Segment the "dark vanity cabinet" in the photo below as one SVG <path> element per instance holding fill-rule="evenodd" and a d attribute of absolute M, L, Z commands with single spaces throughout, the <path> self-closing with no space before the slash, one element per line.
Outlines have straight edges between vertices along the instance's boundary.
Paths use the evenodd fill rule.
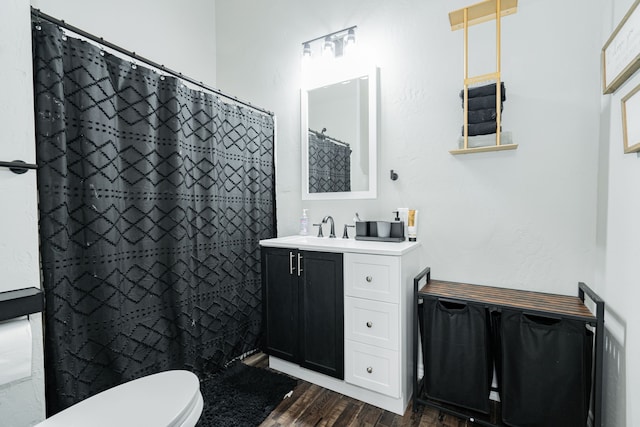
<path fill-rule="evenodd" d="M 283 248 L 262 247 L 263 327 L 265 340 L 264 345 L 264 353 L 298 364 L 302 367 L 340 379 L 344 379 L 344 326 L 343 255 L 339 253 L 320 252 Z"/>

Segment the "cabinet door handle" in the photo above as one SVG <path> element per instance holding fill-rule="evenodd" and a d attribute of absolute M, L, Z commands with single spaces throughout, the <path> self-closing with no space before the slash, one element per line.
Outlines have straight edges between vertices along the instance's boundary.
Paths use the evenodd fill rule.
<path fill-rule="evenodd" d="M 302 257 L 301 253 L 298 253 L 297 258 L 297 264 L 298 274 L 297 272 L 298 277 L 300 276 L 303 271 L 302 268 L 301 263 Z"/>
<path fill-rule="evenodd" d="M 371 321 L 367 321 L 369 322 L 366 322 L 366 326 L 369 328 L 373 327 L 372 326 L 372 322 Z"/>
<path fill-rule="evenodd" d="M 366 369 L 367 373 L 371 374 L 373 372 L 373 368 L 371 367 L 367 367 Z"/>
<path fill-rule="evenodd" d="M 294 271 L 293 259 L 295 258 L 295 254 L 294 253 L 290 251 L 289 255 L 290 257 L 289 262 L 290 260 L 290 275 L 292 275 Z"/>
<path fill-rule="evenodd" d="M 373 279 L 372 276 L 366 276 L 366 281 L 370 283 L 371 283 Z"/>

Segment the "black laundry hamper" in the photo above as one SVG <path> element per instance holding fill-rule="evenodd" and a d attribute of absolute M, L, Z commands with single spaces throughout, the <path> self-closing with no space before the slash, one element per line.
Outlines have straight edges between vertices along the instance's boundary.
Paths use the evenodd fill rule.
<path fill-rule="evenodd" d="M 487 309 L 482 306 L 466 303 L 451 302 L 446 300 L 425 298 L 423 305 L 423 361 L 425 369 L 424 390 L 428 398 L 455 405 L 486 414 L 490 412 L 489 396 L 492 377 L 492 362 L 490 348 L 490 329 Z"/>
<path fill-rule="evenodd" d="M 503 423 L 513 426 L 565 427 L 585 427 L 588 415 L 590 398 L 593 334 L 586 326 L 584 322 L 568 319 L 557 319 L 532 315 L 515 311 L 503 310 L 495 324 L 499 329 L 498 339 L 500 351 L 496 358 L 502 408 Z"/>

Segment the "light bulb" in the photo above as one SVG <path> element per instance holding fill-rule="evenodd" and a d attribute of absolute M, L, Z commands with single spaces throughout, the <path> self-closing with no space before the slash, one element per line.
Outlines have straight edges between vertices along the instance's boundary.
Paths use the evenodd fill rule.
<path fill-rule="evenodd" d="M 324 43 L 323 52 L 323 56 L 333 56 L 334 52 L 334 44 L 330 37 L 328 35 L 325 39 Z"/>
<path fill-rule="evenodd" d="M 356 42 L 355 41 L 355 33 L 353 29 L 349 29 L 347 35 L 344 37 L 343 42 L 343 55 L 352 55 L 354 51 Z"/>
<path fill-rule="evenodd" d="M 307 57 L 310 58 L 312 54 L 311 51 L 310 45 L 309 43 L 305 43 L 303 49 L 303 57 Z"/>
<path fill-rule="evenodd" d="M 346 37 L 345 38 L 345 46 L 350 46 L 354 44 L 355 44 L 356 40 L 355 37 L 355 33 L 354 29 L 349 29 Z"/>

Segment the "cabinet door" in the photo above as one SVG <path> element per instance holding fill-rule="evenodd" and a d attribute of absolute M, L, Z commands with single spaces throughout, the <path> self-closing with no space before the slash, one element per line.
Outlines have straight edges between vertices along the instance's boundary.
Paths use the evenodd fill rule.
<path fill-rule="evenodd" d="M 265 341 L 264 349 L 265 353 L 290 361 L 298 362 L 298 294 L 297 251 L 293 249 L 272 248 L 262 247 L 261 252 L 262 261 L 263 307 L 263 326 Z"/>
<path fill-rule="evenodd" d="M 344 329 L 343 258 L 342 254 L 302 251 L 302 264 L 299 311 L 300 327 L 299 333 L 300 345 L 300 365 L 309 369 L 341 379 L 344 379 Z"/>

